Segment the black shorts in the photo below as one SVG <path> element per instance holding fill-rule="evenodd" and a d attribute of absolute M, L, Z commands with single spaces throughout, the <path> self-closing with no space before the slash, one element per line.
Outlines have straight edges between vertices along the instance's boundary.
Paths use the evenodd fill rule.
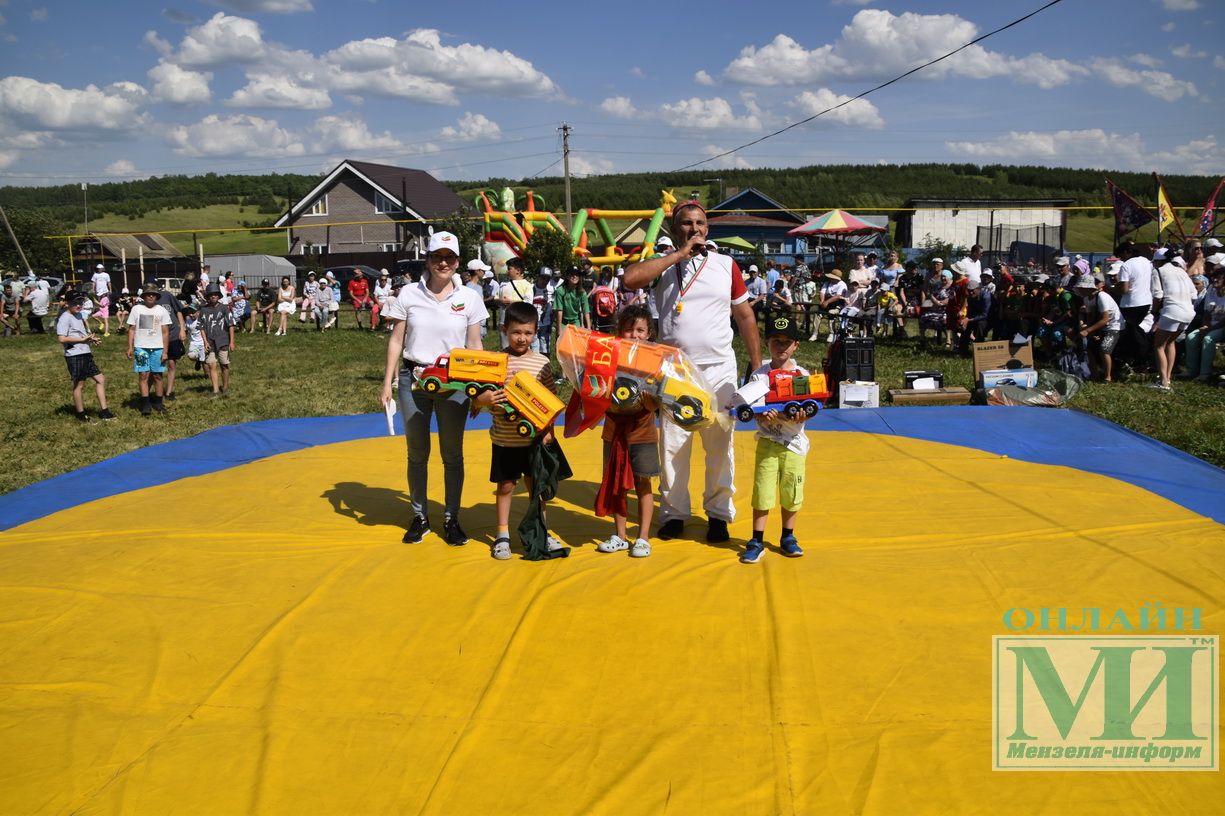
<path fill-rule="evenodd" d="M 91 353 L 80 354 L 82 355 L 66 356 L 65 359 L 68 371 L 74 385 L 79 382 L 101 375 L 101 371 L 97 365 Z"/>
<path fill-rule="evenodd" d="M 531 445 L 519 447 L 509 447 L 493 444 L 490 465 L 490 482 L 497 483 L 508 481 L 517 481 L 530 470 Z"/>
<path fill-rule="evenodd" d="M 182 358 L 186 352 L 185 346 L 181 340 L 170 340 L 165 359 L 175 361 Z"/>
<path fill-rule="evenodd" d="M 628 448 L 631 470 L 636 478 L 658 477 L 660 473 L 660 461 L 658 453 L 658 447 L 656 443 L 631 443 Z M 604 462 L 607 462 L 611 451 L 611 442 L 605 441 L 603 445 Z"/>

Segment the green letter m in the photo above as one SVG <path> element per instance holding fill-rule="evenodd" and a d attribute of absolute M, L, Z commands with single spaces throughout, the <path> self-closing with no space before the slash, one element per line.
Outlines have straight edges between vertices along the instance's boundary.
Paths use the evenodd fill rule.
<path fill-rule="evenodd" d="M 1133 740 L 1132 724 L 1162 682 L 1166 683 L 1166 732 L 1157 739 L 1197 739 L 1191 728 L 1190 704 L 1192 687 L 1191 678 L 1191 661 L 1197 648 L 1175 647 L 1156 647 L 1165 655 L 1165 662 L 1135 706 L 1131 705 L 1132 654 L 1143 647 L 1092 647 L 1098 654 L 1074 703 L 1044 647 L 1008 647 L 1017 659 L 1016 688 L 1016 727 L 1009 739 L 1036 739 L 1024 729 L 1024 672 L 1028 670 L 1051 718 L 1062 738 L 1066 739 L 1099 672 L 1103 670 L 1104 726 L 1102 734 L 1094 739 Z"/>

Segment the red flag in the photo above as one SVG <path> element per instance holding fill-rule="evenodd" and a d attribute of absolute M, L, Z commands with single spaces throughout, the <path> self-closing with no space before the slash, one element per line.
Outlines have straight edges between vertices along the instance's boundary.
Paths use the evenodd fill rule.
<path fill-rule="evenodd" d="M 1209 198 L 1199 219 L 1195 233 L 1196 236 L 1204 236 L 1209 234 L 1214 226 L 1215 220 L 1216 199 L 1222 188 L 1225 184 L 1225 178 L 1222 178 Z"/>

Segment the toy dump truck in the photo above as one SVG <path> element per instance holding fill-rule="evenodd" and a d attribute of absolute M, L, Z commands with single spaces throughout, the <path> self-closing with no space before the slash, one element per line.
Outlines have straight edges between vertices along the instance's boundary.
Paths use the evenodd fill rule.
<path fill-rule="evenodd" d="M 774 409 L 791 420 L 815 416 L 822 403 L 830 397 L 824 374 L 800 375 L 793 370 L 779 369 L 769 371 L 768 380 L 752 379 L 733 394 L 728 410 L 731 415 L 740 421 L 745 422 L 757 415 Z"/>
<path fill-rule="evenodd" d="M 500 352 L 455 348 L 447 355 L 439 356 L 432 366 L 425 367 L 418 376 L 414 387 L 432 394 L 444 390 L 462 390 L 472 399 L 483 391 L 502 387 L 507 375 L 508 354 Z"/>
<path fill-rule="evenodd" d="M 516 431 L 520 436 L 533 437 L 549 428 L 564 408 L 564 403 L 535 377 L 522 371 L 517 373 L 505 385 L 504 391 L 508 402 L 503 405 L 509 419 L 516 424 Z"/>
<path fill-rule="evenodd" d="M 617 338 L 569 325 L 558 340 L 557 356 L 568 379 L 577 384 L 584 377 L 590 342 L 594 336 L 599 342 L 615 344 L 617 349 L 615 374 L 612 383 L 611 402 L 619 407 L 631 404 L 642 394 L 652 395 L 678 426 L 691 430 L 707 423 L 713 418 L 710 396 L 693 366 L 679 349 L 662 344 Z"/>

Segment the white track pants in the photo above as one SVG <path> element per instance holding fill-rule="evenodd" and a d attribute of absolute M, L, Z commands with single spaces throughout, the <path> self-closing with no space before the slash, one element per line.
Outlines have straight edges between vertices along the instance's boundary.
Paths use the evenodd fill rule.
<path fill-rule="evenodd" d="M 660 481 L 660 521 L 665 522 L 675 519 L 687 520 L 691 515 L 689 488 L 690 469 L 695 436 L 700 435 L 705 454 L 705 484 L 703 496 L 703 507 L 708 518 L 717 518 L 729 522 L 734 520 L 734 461 L 732 447 L 734 424 L 716 422 L 694 433 L 684 430 L 667 420 L 662 420 L 660 439 L 661 476 Z M 697 366 L 714 392 L 712 409 L 717 412 L 728 403 L 737 386 L 737 373 L 735 360 Z"/>

